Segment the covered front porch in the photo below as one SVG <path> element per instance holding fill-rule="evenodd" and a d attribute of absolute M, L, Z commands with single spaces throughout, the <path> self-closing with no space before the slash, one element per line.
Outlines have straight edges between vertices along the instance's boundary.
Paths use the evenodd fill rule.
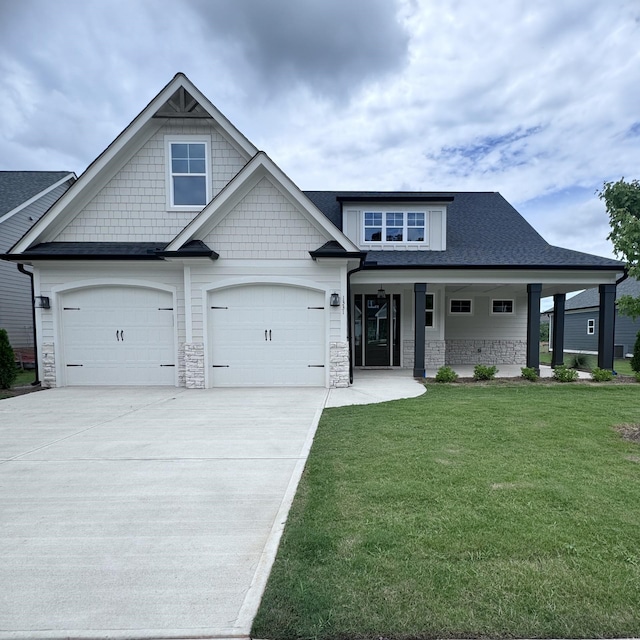
<path fill-rule="evenodd" d="M 598 365 L 603 368 L 613 368 L 615 300 L 615 275 L 610 272 L 555 272 L 547 273 L 467 271 L 463 272 L 425 271 L 417 275 L 428 282 L 416 282 L 416 273 L 387 270 L 383 272 L 371 270 L 355 273 L 351 282 L 350 303 L 351 369 L 357 375 L 369 369 L 384 368 L 411 370 L 414 377 L 432 377 L 441 366 L 450 366 L 463 377 L 471 377 L 476 364 L 496 365 L 503 376 L 517 377 L 524 365 L 540 370 L 539 354 L 540 332 L 540 300 L 552 296 L 557 319 L 564 316 L 564 303 L 567 293 L 596 285 L 600 287 L 600 344 Z M 563 331 L 554 332 L 553 353 L 563 354 Z M 554 360 L 554 366 L 562 363 Z"/>

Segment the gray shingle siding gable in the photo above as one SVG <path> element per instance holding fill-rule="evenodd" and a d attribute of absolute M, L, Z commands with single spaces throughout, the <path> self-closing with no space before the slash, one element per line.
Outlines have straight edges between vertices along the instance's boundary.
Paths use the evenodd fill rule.
<path fill-rule="evenodd" d="M 16 349 L 29 349 L 33 347 L 33 334 L 31 288 L 29 277 L 19 272 L 15 263 L 0 260 L 0 327 L 7 330 L 11 344 Z M 4 190 L 1 196 L 7 196 L 0 206 L 0 213 L 6 214 L 68 175 L 70 172 L 0 172 L 0 185 Z M 71 181 L 67 181 L 0 223 L 0 254 L 6 253 L 57 200 L 69 187 Z M 25 185 L 26 175 L 35 174 L 34 186 Z M 9 174 L 13 175 L 14 181 L 10 184 Z M 23 199 L 18 202 L 16 195 Z M 11 184 L 16 188 L 11 192 Z"/>

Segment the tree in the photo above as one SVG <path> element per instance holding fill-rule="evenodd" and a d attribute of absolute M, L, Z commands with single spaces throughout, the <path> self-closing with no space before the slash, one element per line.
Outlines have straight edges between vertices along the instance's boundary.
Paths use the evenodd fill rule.
<path fill-rule="evenodd" d="M 9 389 L 17 377 L 17 368 L 16 366 L 14 352 L 10 344 L 7 332 L 5 329 L 0 329 L 0 389 Z"/>
<path fill-rule="evenodd" d="M 636 337 L 635 345 L 634 346 L 633 355 L 631 359 L 631 369 L 635 372 L 640 372 L 640 330 Z"/>
<path fill-rule="evenodd" d="M 616 182 L 605 182 L 602 189 L 598 194 L 599 198 L 604 201 L 610 221 L 611 231 L 608 237 L 612 242 L 616 255 L 626 260 L 629 276 L 640 279 L 640 181 L 634 180 L 627 182 L 622 178 Z M 635 318 L 640 317 L 640 298 L 627 295 L 620 297 L 617 302 L 619 313 Z"/>

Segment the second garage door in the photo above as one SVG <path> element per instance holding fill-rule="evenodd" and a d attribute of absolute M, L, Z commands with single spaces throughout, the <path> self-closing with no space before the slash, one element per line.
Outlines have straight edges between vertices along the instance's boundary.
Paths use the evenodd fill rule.
<path fill-rule="evenodd" d="M 209 361 L 211 386 L 325 386 L 325 297 L 323 292 L 297 287 L 280 285 L 248 285 L 219 290 L 209 295 Z"/>

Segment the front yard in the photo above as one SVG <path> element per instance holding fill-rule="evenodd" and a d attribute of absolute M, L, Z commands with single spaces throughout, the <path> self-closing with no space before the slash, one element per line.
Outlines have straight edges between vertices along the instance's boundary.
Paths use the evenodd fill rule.
<path fill-rule="evenodd" d="M 640 443 L 625 439 L 613 427 L 623 425 L 632 439 L 640 422 L 640 387 L 636 385 L 488 384 L 482 385 L 430 385 L 427 394 L 419 398 L 374 405 L 325 410 L 251 637 L 279 639 L 300 638 L 591 637 L 640 636 Z"/>

